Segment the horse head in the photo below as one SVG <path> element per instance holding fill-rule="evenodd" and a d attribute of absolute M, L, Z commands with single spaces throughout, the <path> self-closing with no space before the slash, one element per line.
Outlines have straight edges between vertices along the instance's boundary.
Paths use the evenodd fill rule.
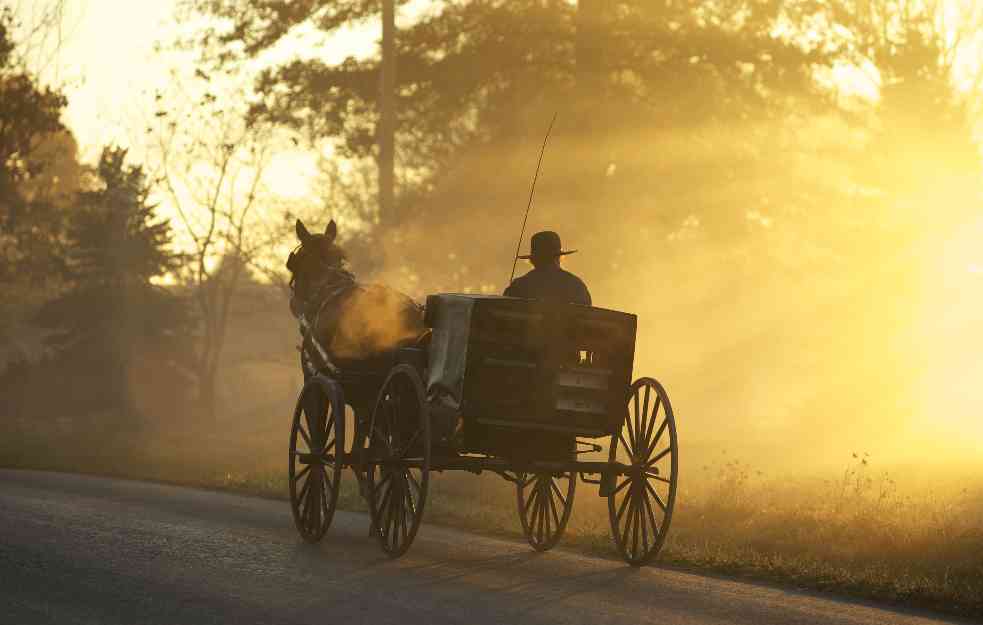
<path fill-rule="evenodd" d="M 346 256 L 343 250 L 336 244 L 337 226 L 333 219 L 329 222 L 323 233 L 311 233 L 299 218 L 295 226 L 299 244 L 296 250 L 289 255 L 287 267 L 291 274 L 291 283 L 296 297 L 303 300 L 311 296 L 313 290 L 322 285 L 329 276 L 335 275 L 348 279 L 352 279 L 344 264 Z"/>

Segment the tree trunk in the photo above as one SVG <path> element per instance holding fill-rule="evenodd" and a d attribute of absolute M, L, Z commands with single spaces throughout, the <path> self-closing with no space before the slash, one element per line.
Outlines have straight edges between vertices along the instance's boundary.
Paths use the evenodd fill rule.
<path fill-rule="evenodd" d="M 396 222 L 394 161 L 395 139 L 395 74 L 396 70 L 395 47 L 395 0 L 382 0 L 382 57 L 380 83 L 378 139 L 379 145 L 379 192 L 380 224 L 391 225 Z"/>
<path fill-rule="evenodd" d="M 605 172 L 610 155 L 605 145 L 607 128 L 599 122 L 603 106 L 606 101 L 606 39 L 608 35 L 605 9 L 610 10 L 610 0 L 577 0 L 576 31 L 574 43 L 576 84 L 567 122 L 563 125 L 568 131 L 558 139 L 568 144 L 566 149 L 581 156 L 570 165 L 571 169 L 567 174 L 573 182 L 567 186 L 569 202 L 602 201 L 604 194 Z"/>
<path fill-rule="evenodd" d="M 199 403 L 199 408 L 206 422 L 211 425 L 216 425 L 217 414 L 216 405 L 216 370 L 210 366 L 207 370 L 203 371 L 199 377 L 199 391 L 198 395 Z"/>
<path fill-rule="evenodd" d="M 577 10 L 575 52 L 577 87 L 582 105 L 586 99 L 597 98 L 597 91 L 603 87 L 604 58 L 604 40 L 603 9 L 605 0 L 579 0 Z"/>

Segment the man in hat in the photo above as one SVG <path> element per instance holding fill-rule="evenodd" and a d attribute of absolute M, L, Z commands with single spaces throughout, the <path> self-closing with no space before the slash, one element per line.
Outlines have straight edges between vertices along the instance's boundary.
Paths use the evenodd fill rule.
<path fill-rule="evenodd" d="M 559 234 L 552 231 L 543 231 L 532 235 L 530 254 L 517 257 L 530 260 L 534 267 L 532 271 L 514 280 L 504 291 L 505 296 L 529 299 L 536 299 L 564 303 L 572 303 L 590 306 L 592 303 L 590 294 L 582 279 L 561 268 L 561 257 L 577 250 L 563 251 Z"/>

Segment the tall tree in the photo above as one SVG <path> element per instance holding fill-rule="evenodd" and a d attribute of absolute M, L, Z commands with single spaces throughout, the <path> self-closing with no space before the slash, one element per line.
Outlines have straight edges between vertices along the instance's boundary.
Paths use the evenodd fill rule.
<path fill-rule="evenodd" d="M 218 414 L 217 380 L 226 341 L 231 305 L 249 266 L 270 243 L 256 228 L 264 174 L 273 143 L 267 123 L 245 121 L 240 104 L 244 98 L 240 93 L 221 98 L 213 93 L 218 88 L 209 80 L 199 77 L 198 84 L 186 85 L 175 79 L 170 92 L 157 95 L 157 106 L 148 133 L 151 141 L 150 156 L 155 165 L 154 175 L 179 217 L 175 220 L 182 243 L 192 250 L 178 275 L 192 295 L 197 319 L 196 346 L 192 369 L 197 382 L 199 408 L 213 422 Z"/>
<path fill-rule="evenodd" d="M 396 34 L 395 19 L 395 0 L 382 0 L 382 40 L 378 136 L 379 152 L 379 190 L 380 222 L 395 224 L 398 217 L 395 206 L 395 142 L 396 124 L 395 105 L 396 72 L 395 39 Z"/>

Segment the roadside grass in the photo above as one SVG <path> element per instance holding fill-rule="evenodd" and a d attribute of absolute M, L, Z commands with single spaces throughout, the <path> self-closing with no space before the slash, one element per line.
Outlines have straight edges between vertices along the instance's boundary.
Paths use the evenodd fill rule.
<path fill-rule="evenodd" d="M 841 475 L 819 478 L 781 479 L 762 476 L 747 464 L 725 457 L 683 476 L 670 533 L 658 562 L 679 568 L 737 576 L 974 617 L 983 617 L 983 476 L 968 484 L 950 477 L 945 484 L 917 485 L 896 482 L 890 474 L 875 471 L 869 456 L 859 454 L 850 459 Z M 279 499 L 286 499 L 286 428 L 184 428 L 180 434 L 155 431 L 96 428 L 94 422 L 88 427 L 75 423 L 44 428 L 6 427 L 0 434 L 0 466 L 87 473 L 209 488 Z M 445 473 L 433 475 L 425 521 L 521 539 L 513 486 L 495 476 Z M 580 483 L 571 520 L 561 546 L 599 556 L 618 558 L 611 541 L 606 501 L 597 496 L 595 487 Z M 339 508 L 365 511 L 352 474 L 345 472 Z"/>

